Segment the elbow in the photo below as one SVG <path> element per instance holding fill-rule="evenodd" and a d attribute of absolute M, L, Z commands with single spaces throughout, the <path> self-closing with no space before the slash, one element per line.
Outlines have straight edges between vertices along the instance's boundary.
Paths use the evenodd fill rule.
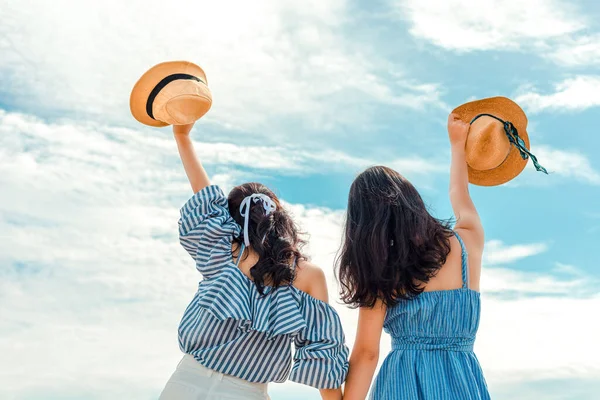
<path fill-rule="evenodd" d="M 377 364 L 379 359 L 379 348 L 373 349 L 363 348 L 365 349 L 356 349 L 352 354 L 350 361 L 351 363 L 356 362 L 371 364 Z"/>
<path fill-rule="evenodd" d="M 456 200 L 460 201 L 462 199 L 466 196 L 469 196 L 469 189 L 468 185 L 454 185 L 450 187 L 449 192 L 449 196 L 451 200 L 451 201 Z"/>

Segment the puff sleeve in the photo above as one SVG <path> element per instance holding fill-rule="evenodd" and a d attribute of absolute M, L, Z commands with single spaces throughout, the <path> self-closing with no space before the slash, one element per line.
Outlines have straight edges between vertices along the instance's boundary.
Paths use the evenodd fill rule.
<path fill-rule="evenodd" d="M 331 389 L 340 387 L 345 380 L 348 370 L 348 348 L 345 344 L 345 337 L 338 314 L 330 305 L 306 295 L 302 311 L 307 326 L 297 334 L 294 340 L 296 349 L 292 369 L 290 375 L 290 380 L 299 383 L 311 386 L 320 389 Z"/>
<path fill-rule="evenodd" d="M 214 184 L 199 191 L 187 201 L 180 211 L 179 228 L 180 243 L 196 262 L 196 269 L 202 274 L 205 279 L 209 279 L 222 269 L 223 265 L 231 262 L 231 245 L 233 238 L 239 235 L 240 227 L 233 219 L 229 212 L 227 198 L 219 187 Z"/>

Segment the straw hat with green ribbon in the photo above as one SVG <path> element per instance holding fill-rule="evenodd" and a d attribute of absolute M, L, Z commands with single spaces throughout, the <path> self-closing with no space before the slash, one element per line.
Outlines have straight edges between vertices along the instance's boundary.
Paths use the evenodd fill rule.
<path fill-rule="evenodd" d="M 531 159 L 537 171 L 547 173 L 546 169 L 539 164 L 537 159 L 530 151 L 530 141 L 527 131 L 527 118 L 523 110 L 513 101 L 505 97 L 493 97 L 470 102 L 457 107 L 453 112 L 464 122 L 470 123 L 470 127 L 466 142 L 466 156 L 468 167 L 469 181 L 474 184 L 482 186 L 491 186 L 500 185 L 509 181 L 521 173 L 527 164 L 528 159 Z"/>

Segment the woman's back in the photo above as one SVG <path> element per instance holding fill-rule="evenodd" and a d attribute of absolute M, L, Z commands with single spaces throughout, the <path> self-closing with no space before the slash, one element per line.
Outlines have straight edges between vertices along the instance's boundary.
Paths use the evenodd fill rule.
<path fill-rule="evenodd" d="M 458 277 L 460 284 L 455 288 L 452 279 L 448 288 L 438 289 L 429 289 L 412 299 L 406 300 L 402 299 L 394 306 L 387 308 L 384 327 L 391 336 L 396 347 L 400 349 L 442 349 L 458 347 L 471 350 L 479 322 L 480 308 L 479 293 L 468 286 L 468 266 L 466 249 L 463 249 L 460 237 L 456 235 L 460 248 Z M 452 265 L 453 261 L 451 255 L 447 264 Z"/>
<path fill-rule="evenodd" d="M 479 291 L 482 252 L 475 246 L 471 246 L 471 232 L 460 229 L 455 229 L 455 234 L 449 238 L 451 250 L 447 256 L 446 261 L 437 272 L 424 286 L 424 291 L 437 291 L 457 289 L 463 287 L 464 282 L 463 275 L 463 251 L 466 250 L 467 256 L 467 266 L 468 272 L 467 279 L 468 287 L 473 290 Z"/>
<path fill-rule="evenodd" d="M 290 263 L 295 274 L 292 284 L 295 288 L 321 301 L 328 302 L 328 293 L 325 276 L 322 269 L 304 259 L 292 259 Z M 240 248 L 236 245 L 232 245 L 232 256 L 233 261 L 241 271 L 248 279 L 252 279 L 250 271 L 252 267 L 256 264 L 258 257 L 256 253 L 251 251 L 244 257 L 237 261 L 240 256 Z"/>
<path fill-rule="evenodd" d="M 468 255 L 460 236 L 456 235 L 460 248 L 460 287 L 438 290 L 427 290 L 412 299 L 399 301 L 395 306 L 387 308 L 383 329 L 392 336 L 392 350 L 386 358 L 373 387 L 372 399 L 458 399 L 455 394 L 460 393 L 460 399 L 489 399 L 485 379 L 473 350 L 473 346 L 480 319 L 480 302 L 479 293 L 468 286 Z M 452 265 L 454 259 L 450 254 L 447 264 Z"/>
<path fill-rule="evenodd" d="M 244 245 L 232 256 L 232 241 L 240 235 L 241 227 L 230 215 L 226 198 L 218 186 L 208 186 L 193 196 L 181 210 L 180 231 L 181 243 L 194 259 L 198 270 L 203 276 L 196 293 L 185 311 L 179 327 L 179 342 L 182 352 L 193 356 L 204 367 L 251 382 L 282 382 L 288 379 L 319 388 L 337 388 L 343 382 L 347 366 L 347 351 L 338 315 L 331 306 L 290 284 L 273 287 L 266 282 L 261 293 L 248 273 L 248 266 L 255 262 L 253 252 L 244 252 Z M 316 267 L 300 263 L 300 276 L 315 272 Z M 293 365 L 290 347 L 292 340 L 296 347 Z M 313 285 L 308 285 L 309 290 L 314 290 Z"/>

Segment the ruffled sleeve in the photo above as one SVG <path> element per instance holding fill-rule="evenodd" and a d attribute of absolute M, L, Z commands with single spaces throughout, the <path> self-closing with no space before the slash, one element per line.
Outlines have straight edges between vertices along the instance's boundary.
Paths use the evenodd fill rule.
<path fill-rule="evenodd" d="M 306 326 L 295 338 L 296 351 L 294 357 L 294 361 L 290 375 L 290 380 L 299 383 L 311 386 L 320 389 L 332 389 L 340 387 L 345 380 L 348 370 L 348 348 L 345 344 L 345 338 L 340 320 L 336 311 L 328 304 L 315 299 L 305 294 L 302 310 Z"/>
<path fill-rule="evenodd" d="M 215 185 L 211 185 L 197 192 L 180 210 L 179 229 L 180 243 L 196 262 L 196 267 L 206 280 L 222 269 L 223 265 L 231 262 L 231 247 L 232 239 L 240 234 L 240 226 L 234 221 L 229 212 L 227 198 L 219 187 Z"/>

